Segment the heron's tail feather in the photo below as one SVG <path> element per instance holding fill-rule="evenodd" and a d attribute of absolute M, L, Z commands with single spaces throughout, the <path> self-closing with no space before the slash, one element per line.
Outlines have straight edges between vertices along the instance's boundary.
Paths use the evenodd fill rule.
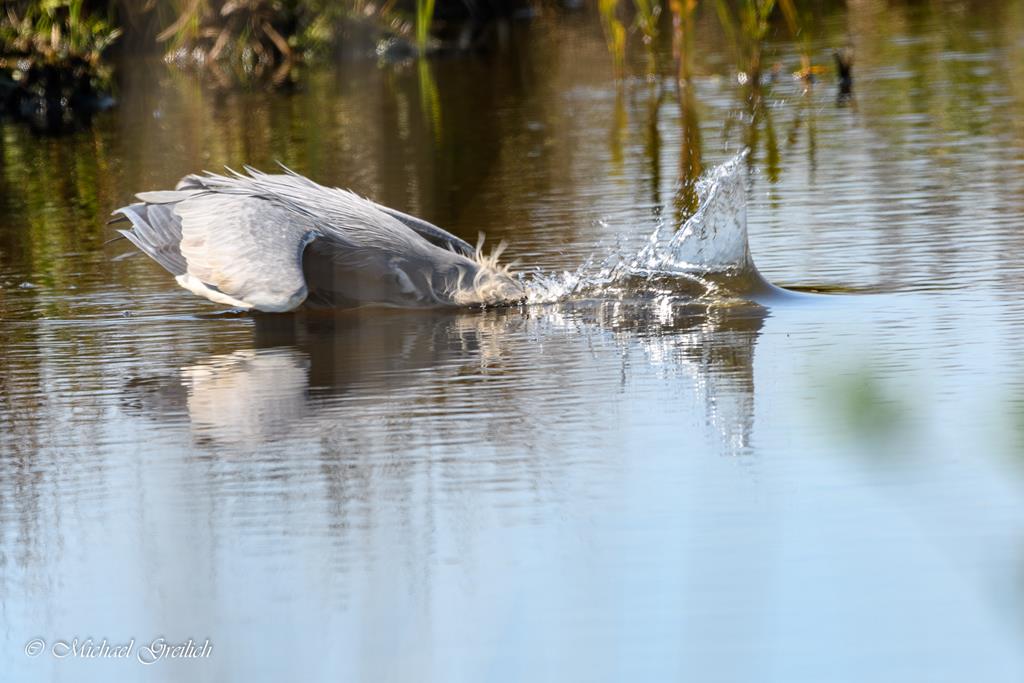
<path fill-rule="evenodd" d="M 137 203 L 116 210 L 113 215 L 125 217 L 132 225 L 131 229 L 123 229 L 118 231 L 142 251 L 175 276 L 184 274 L 187 270 L 187 264 L 179 249 L 182 238 L 180 218 L 173 212 L 173 205 Z"/>

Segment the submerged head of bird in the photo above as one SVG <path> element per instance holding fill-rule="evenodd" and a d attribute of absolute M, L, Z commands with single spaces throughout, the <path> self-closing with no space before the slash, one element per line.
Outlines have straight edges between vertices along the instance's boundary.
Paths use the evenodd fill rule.
<path fill-rule="evenodd" d="M 526 297 L 525 289 L 518 279 L 513 276 L 510 271 L 511 264 L 499 265 L 498 261 L 507 244 L 503 241 L 489 254 L 484 254 L 482 248 L 482 237 L 472 261 L 473 268 L 457 267 L 454 285 L 450 290 L 451 302 L 457 305 L 504 305 L 522 302 Z"/>

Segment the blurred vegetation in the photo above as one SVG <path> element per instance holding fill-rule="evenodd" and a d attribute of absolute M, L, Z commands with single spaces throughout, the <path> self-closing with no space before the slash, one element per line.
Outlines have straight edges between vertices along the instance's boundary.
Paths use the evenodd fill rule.
<path fill-rule="evenodd" d="M 434 0 L 416 0 L 415 15 L 399 7 L 399 0 L 347 0 L 343 2 L 324 0 L 175 0 L 177 17 L 156 36 L 156 40 L 167 47 L 168 60 L 179 65 L 207 70 L 225 85 L 269 78 L 274 83 L 283 83 L 299 62 L 316 61 L 346 53 L 414 56 L 427 50 L 431 15 L 434 10 Z"/>
<path fill-rule="evenodd" d="M 874 367 L 865 365 L 832 376 L 827 383 L 835 416 L 843 425 L 847 435 L 861 443 L 867 443 L 892 439 L 907 429 L 911 418 L 911 401 L 881 380 L 885 373 Z"/>
<path fill-rule="evenodd" d="M 22 56 L 45 63 L 60 63 L 69 59 L 80 59 L 93 64 L 98 63 L 103 52 L 120 35 L 121 30 L 113 27 L 108 20 L 86 10 L 84 0 L 43 0 L 28 4 L 20 11 L 14 2 L 6 4 L 3 16 L 0 20 L 0 37 L 5 47 L 5 56 Z"/>
<path fill-rule="evenodd" d="M 61 128 L 71 124 L 72 113 L 94 111 L 110 104 L 103 94 L 108 90 L 111 76 L 110 67 L 103 60 L 104 53 L 122 33 L 109 20 L 87 10 L 84 0 L 42 0 L 34 3 L 6 3 L 0 21 L 0 101 L 3 109 L 28 120 L 39 128 Z"/>
<path fill-rule="evenodd" d="M 170 63 L 207 72 L 223 85 L 267 80 L 276 84 L 285 82 L 297 64 L 345 54 L 373 54 L 389 60 L 410 58 L 438 49 L 466 49 L 493 42 L 495 35 L 482 28 L 496 19 L 537 14 L 542 7 L 557 5 L 557 0 L 492 0 L 487 3 L 471 3 L 461 0 L 201 0 L 6 0 L 0 26 L 0 54 L 6 62 L 27 59 L 86 78 L 95 85 L 107 74 L 103 56 L 124 32 L 127 51 L 162 50 Z M 702 11 L 716 14 L 724 35 L 735 53 L 739 70 L 753 83 L 761 79 L 763 45 L 777 15 L 781 15 L 792 34 L 809 40 L 794 0 L 594 0 L 617 75 L 625 76 L 627 49 L 636 37 L 643 46 L 650 72 L 660 72 L 661 38 L 670 34 L 679 78 L 688 77 L 694 15 Z M 808 58 L 801 68 L 808 76 L 816 73 Z"/>
<path fill-rule="evenodd" d="M 177 19 L 157 36 L 158 41 L 169 45 L 168 58 L 181 66 L 209 67 L 214 74 L 227 81 L 233 78 L 241 81 L 270 74 L 275 82 L 280 82 L 293 58 L 292 47 L 284 36 L 289 33 L 288 25 L 295 23 L 283 3 L 272 0 L 183 0 Z"/>
<path fill-rule="evenodd" d="M 72 129 L 96 111 L 112 105 L 113 53 L 132 54 L 162 52 L 169 63 L 209 75 L 214 84 L 225 87 L 258 83 L 285 84 L 294 79 L 296 65 L 352 53 L 378 55 L 386 59 L 406 59 L 426 52 L 433 44 L 430 38 L 436 0 L 149 0 L 5 0 L 0 11 L 0 112 L 25 120 L 42 132 L 61 132 Z"/>
<path fill-rule="evenodd" d="M 482 5 L 454 0 L 281 0 L 5 0 L 0 13 L 0 82 L 6 110 L 19 115 L 18 105 L 7 101 L 39 81 L 39 89 L 54 91 L 53 79 L 98 91 L 108 92 L 111 73 L 107 54 L 119 50 L 129 53 L 162 51 L 169 63 L 210 74 L 216 83 L 226 86 L 266 81 L 279 85 L 289 80 L 296 65 L 346 55 L 374 55 L 387 60 L 404 60 L 444 47 L 473 48 L 475 31 L 460 31 L 454 38 L 446 27 L 464 22 L 476 27 L 495 17 L 507 16 L 528 4 L 528 0 L 498 0 Z M 114 45 L 123 34 L 123 44 Z"/>

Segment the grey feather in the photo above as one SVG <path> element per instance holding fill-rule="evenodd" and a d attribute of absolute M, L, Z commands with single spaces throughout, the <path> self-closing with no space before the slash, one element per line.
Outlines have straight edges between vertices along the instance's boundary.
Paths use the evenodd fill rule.
<path fill-rule="evenodd" d="M 187 265 L 180 251 L 181 231 L 180 225 L 163 205 L 148 206 L 142 202 L 118 209 L 114 214 L 122 214 L 132 225 L 132 230 L 119 230 L 120 233 L 172 274 L 176 276 L 186 273 Z"/>
<path fill-rule="evenodd" d="M 142 192 L 135 195 L 140 201 L 150 204 L 167 204 L 180 202 L 188 198 L 193 193 L 185 191 L 152 191 L 148 192 Z"/>
<path fill-rule="evenodd" d="M 389 215 L 416 232 L 425 239 L 438 246 L 449 249 L 469 258 L 475 257 L 475 248 L 466 241 L 443 229 L 425 220 L 374 202 L 370 202 L 379 210 Z M 276 162 L 286 175 L 313 189 L 319 189 L 320 186 L 290 169 L 281 162 Z M 265 175 L 247 165 L 243 169 L 251 175 L 256 174 Z"/>
<path fill-rule="evenodd" d="M 175 188 L 176 191 L 189 190 L 203 189 L 202 176 L 191 174 L 182 178 L 177 184 Z"/>
<path fill-rule="evenodd" d="M 200 281 L 238 300 L 265 311 L 289 310 L 301 304 L 307 293 L 302 267 L 302 251 L 317 234 L 310 221 L 272 202 L 258 198 L 211 193 L 196 193 L 174 206 L 174 214 L 180 218 L 182 227 L 181 252 L 188 264 L 187 272 Z"/>
<path fill-rule="evenodd" d="M 181 180 L 174 191 L 143 192 L 137 195 L 142 201 L 117 210 L 132 223 L 132 229 L 121 231 L 132 243 L 178 277 L 179 285 L 219 303 L 267 311 L 289 311 L 303 304 L 337 306 L 380 304 L 401 306 L 454 305 L 514 301 L 522 298 L 522 289 L 493 258 L 481 259 L 467 243 L 426 221 L 379 205 L 343 189 L 324 187 L 287 169 L 285 175 L 269 175 L 247 166 L 244 173 L 189 175 Z"/>
<path fill-rule="evenodd" d="M 475 249 L 469 243 L 454 235 L 424 220 L 385 206 L 374 203 L 376 207 L 415 231 L 429 241 L 442 247 L 449 248 L 458 253 L 471 258 L 475 255 Z"/>

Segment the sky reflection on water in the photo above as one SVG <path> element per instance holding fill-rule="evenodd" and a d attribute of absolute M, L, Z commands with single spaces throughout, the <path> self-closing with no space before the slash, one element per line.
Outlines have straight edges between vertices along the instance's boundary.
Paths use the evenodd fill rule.
<path fill-rule="evenodd" d="M 812 45 L 819 63 L 849 30 L 857 46 L 855 101 L 837 106 L 833 86 L 777 80 L 749 110 L 709 17 L 690 92 L 639 77 L 615 86 L 599 31 L 585 22 L 539 23 L 496 56 L 431 62 L 428 82 L 416 68 L 349 65 L 311 76 L 295 95 L 215 94 L 152 65 L 127 72 L 120 107 L 68 139 L 40 139 L 9 123 L 0 124 L 0 597 L 0 669 L 20 680 L 553 680 L 1019 680 L 1024 673 L 1023 623 L 1024 519 L 1021 219 L 1024 214 L 1023 3 L 967 3 L 968 13 L 926 6 L 861 2 L 817 18 Z M 508 310 L 476 312 L 353 312 L 333 318 L 228 316 L 177 288 L 156 266 L 106 241 L 105 215 L 137 190 L 165 187 L 196 169 L 282 162 L 320 181 L 346 186 L 439 223 L 467 238 L 509 239 L 509 257 L 550 272 L 575 269 L 591 255 L 638 249 L 659 224 L 673 225 L 692 208 L 692 179 L 749 145 L 749 226 L 753 258 L 772 282 L 848 293 L 793 297 L 769 303 L 695 302 L 643 292 Z M 211 660 L 154 665 L 27 658 L 22 648 L 32 638 L 150 638 L 211 639 Z M 797 61 L 797 46 L 774 45 L 784 73 Z"/>

